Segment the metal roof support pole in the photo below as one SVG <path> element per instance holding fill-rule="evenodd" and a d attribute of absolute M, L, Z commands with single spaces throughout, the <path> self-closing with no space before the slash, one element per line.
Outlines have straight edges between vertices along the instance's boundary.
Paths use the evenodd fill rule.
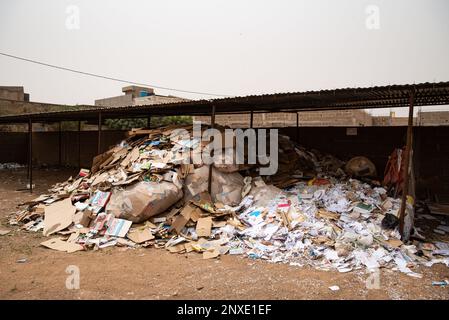
<path fill-rule="evenodd" d="M 296 142 L 299 143 L 299 112 L 296 112 Z"/>
<path fill-rule="evenodd" d="M 97 136 L 98 140 L 97 149 L 97 154 L 100 154 L 101 152 L 101 139 L 102 123 L 102 119 L 101 110 L 98 114 L 98 127 Z"/>
<path fill-rule="evenodd" d="M 405 212 L 410 179 L 410 168 L 409 168 L 412 144 L 413 122 L 414 97 L 414 92 L 410 90 L 409 103 L 409 111 L 407 133 L 407 138 L 404 158 L 403 181 L 402 195 L 400 211 L 399 216 L 399 229 L 401 236 L 403 236 L 404 228 Z"/>
<path fill-rule="evenodd" d="M 212 195 L 211 191 L 212 185 L 212 172 L 213 164 L 212 162 L 209 166 L 208 186 L 208 191 L 210 195 Z M 211 122 L 211 128 L 215 128 L 215 105 L 212 105 Z M 212 147 L 211 154 L 212 159 L 214 155 L 214 150 Z M 212 141 L 213 143 L 213 140 Z"/>
<path fill-rule="evenodd" d="M 60 167 L 62 164 L 62 129 L 62 125 L 61 121 L 59 121 L 58 126 L 58 163 Z"/>
<path fill-rule="evenodd" d="M 254 115 L 253 110 L 251 110 L 250 115 L 250 128 L 253 128 L 253 117 Z"/>
<path fill-rule="evenodd" d="M 81 167 L 81 121 L 78 121 L 78 132 L 77 136 L 78 144 L 78 168 L 80 171 Z"/>
<path fill-rule="evenodd" d="M 254 113 L 252 109 L 250 112 L 250 129 L 254 129 Z M 257 130 L 254 130 L 256 133 L 256 161 L 258 161 L 258 157 L 257 155 L 258 155 L 257 151 L 258 153 L 258 139 Z"/>
<path fill-rule="evenodd" d="M 32 122 L 31 118 L 29 118 L 28 127 L 28 171 L 29 189 L 31 194 L 33 191 L 33 187 L 32 182 L 33 184 L 32 169 L 32 144 L 33 144 L 32 137 Z"/>

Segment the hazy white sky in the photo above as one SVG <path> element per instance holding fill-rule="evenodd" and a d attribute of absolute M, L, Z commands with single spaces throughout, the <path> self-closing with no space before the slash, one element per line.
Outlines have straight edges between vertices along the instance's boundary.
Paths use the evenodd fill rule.
<path fill-rule="evenodd" d="M 230 95 L 242 95 L 346 87 L 442 81 L 449 81 L 449 0 L 410 0 L 366 1 L 362 0 L 320 1 L 263 1 L 201 0 L 129 1 L 1 0 L 0 5 L 0 51 L 84 71 L 168 87 Z M 23 85 L 33 101 L 73 104 L 93 104 L 95 99 L 121 94 L 121 88 L 125 84 L 55 70 L 0 56 L 0 85 Z M 379 9 L 379 29 L 368 29 L 367 23 L 372 27 L 375 16 L 366 11 L 371 4 Z M 156 89 L 159 94 L 171 94 L 191 98 L 208 97 Z M 79 30 L 73 17 L 73 6 L 79 9 Z"/>

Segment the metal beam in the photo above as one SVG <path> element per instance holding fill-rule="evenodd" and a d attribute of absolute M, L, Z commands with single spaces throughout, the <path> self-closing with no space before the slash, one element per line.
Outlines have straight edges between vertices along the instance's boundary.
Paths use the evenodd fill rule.
<path fill-rule="evenodd" d="M 210 164 L 209 167 L 208 187 L 208 191 L 210 195 L 211 194 L 212 180 L 212 172 L 213 164 Z M 212 105 L 211 118 L 211 128 L 215 128 L 215 105 Z M 214 152 L 212 147 L 211 156 L 212 157 L 214 156 Z M 212 141 L 213 143 L 213 140 Z"/>
<path fill-rule="evenodd" d="M 300 143 L 299 142 L 299 112 L 296 112 L 296 142 Z"/>
<path fill-rule="evenodd" d="M 78 121 L 78 140 L 78 168 L 80 171 L 81 167 L 81 121 Z"/>
<path fill-rule="evenodd" d="M 63 122 L 59 121 L 58 126 L 58 163 L 60 167 L 62 164 L 62 123 Z"/>
<path fill-rule="evenodd" d="M 102 121 L 102 115 L 101 110 L 98 114 L 98 131 L 97 136 L 98 140 L 97 149 L 97 154 L 100 154 L 101 152 L 101 143 Z"/>
<path fill-rule="evenodd" d="M 32 144 L 33 144 L 32 137 L 32 121 L 30 117 L 28 124 L 28 171 L 29 189 L 31 194 L 33 191 L 33 184 L 32 159 L 32 149 L 33 151 Z"/>
<path fill-rule="evenodd" d="M 407 138 L 404 158 L 403 179 L 403 183 L 401 204 L 399 216 L 399 230 L 402 237 L 404 230 L 405 212 L 410 179 L 410 175 L 409 168 L 412 145 L 413 123 L 413 117 L 414 101 L 415 95 L 414 91 L 410 91 L 409 104 L 409 111 L 407 133 Z"/>

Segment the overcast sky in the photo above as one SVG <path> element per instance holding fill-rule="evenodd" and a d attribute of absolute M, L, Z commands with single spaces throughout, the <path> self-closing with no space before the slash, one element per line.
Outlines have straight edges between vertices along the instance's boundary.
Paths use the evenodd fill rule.
<path fill-rule="evenodd" d="M 361 0 L 323 1 L 263 1 L 201 0 L 127 1 L 1 0 L 0 5 L 0 51 L 11 54 L 93 73 L 172 88 L 228 95 L 242 95 L 349 87 L 443 81 L 449 81 L 449 0 L 411 0 L 365 1 Z M 93 104 L 95 99 L 121 94 L 122 83 L 74 74 L 0 56 L 0 85 L 22 85 L 31 96 L 31 101 L 72 104 Z M 164 90 L 155 90 L 160 94 L 169 94 L 191 98 L 209 97 Z"/>

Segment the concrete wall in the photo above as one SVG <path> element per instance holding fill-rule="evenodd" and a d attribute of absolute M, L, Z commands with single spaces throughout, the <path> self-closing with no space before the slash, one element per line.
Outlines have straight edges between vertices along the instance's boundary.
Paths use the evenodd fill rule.
<path fill-rule="evenodd" d="M 371 126 L 373 121 L 371 116 L 366 112 L 362 110 L 339 110 L 337 111 L 325 111 L 303 112 L 299 113 L 299 122 L 300 126 L 326 127 L 327 126 Z M 253 121 L 254 127 L 273 127 L 296 126 L 296 113 L 287 113 L 280 112 L 274 113 L 253 114 Z M 223 125 L 227 125 L 233 128 L 244 127 L 248 127 L 250 123 L 250 114 L 239 114 L 237 115 L 220 115 L 216 116 L 216 123 Z M 195 121 L 201 121 L 205 123 L 210 123 L 210 117 L 203 116 L 195 117 Z"/>
<path fill-rule="evenodd" d="M 128 94 L 124 95 L 95 100 L 95 106 L 102 106 L 113 107 L 124 106 L 128 106 L 132 105 L 133 101 L 133 98 L 131 94 Z"/>
<path fill-rule="evenodd" d="M 418 121 L 419 125 L 430 126 L 445 125 L 449 125 L 449 112 L 447 111 L 435 111 L 431 112 L 422 112 L 418 113 Z"/>
<path fill-rule="evenodd" d="M 393 115 L 383 116 L 372 116 L 363 110 L 339 110 L 335 111 L 325 111 L 303 112 L 299 112 L 299 122 L 300 126 L 320 127 L 337 126 L 406 126 L 408 123 L 408 117 L 398 117 Z M 296 113 L 268 113 L 266 114 L 254 114 L 253 121 L 255 127 L 296 126 Z M 436 126 L 441 125 L 445 126 L 449 125 L 449 111 L 433 111 L 429 112 L 419 112 L 413 120 L 415 125 L 420 126 Z M 221 125 L 226 125 L 234 128 L 250 126 L 250 114 L 239 114 L 237 115 L 220 115 L 216 116 L 216 122 Z M 195 120 L 210 123 L 210 116 L 202 116 L 200 117 L 195 117 Z"/>
<path fill-rule="evenodd" d="M 24 101 L 25 99 L 24 87 L 4 86 L 0 86 L 0 99 L 5 99 L 19 101 Z"/>
<path fill-rule="evenodd" d="M 376 117 L 372 117 L 373 121 L 373 126 L 407 126 L 408 124 L 408 117 L 402 117 L 382 116 L 374 116 Z M 418 119 L 414 118 L 414 124 L 417 124 L 417 120 Z"/>

